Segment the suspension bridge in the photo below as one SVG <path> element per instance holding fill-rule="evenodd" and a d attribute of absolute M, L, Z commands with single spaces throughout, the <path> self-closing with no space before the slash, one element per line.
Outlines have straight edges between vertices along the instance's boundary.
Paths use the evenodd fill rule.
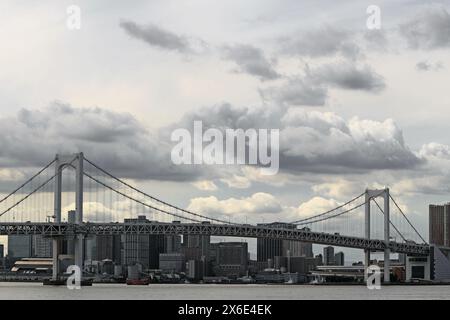
<path fill-rule="evenodd" d="M 125 234 L 204 235 L 230 237 L 267 238 L 289 240 L 360 249 L 365 250 L 365 265 L 369 266 L 371 253 L 384 251 L 385 265 L 385 282 L 389 282 L 389 258 L 391 253 L 401 253 L 411 256 L 430 256 L 430 247 L 417 230 L 387 188 L 378 190 L 366 190 L 359 195 L 335 208 L 286 223 L 273 225 L 255 222 L 249 224 L 232 220 L 220 214 L 208 215 L 187 210 L 151 195 L 133 186 L 129 182 L 114 175 L 80 153 L 69 155 L 57 155 L 54 159 L 12 191 L 4 194 L 0 201 L 0 235 L 41 235 L 53 239 L 53 278 L 57 279 L 60 273 L 58 269 L 58 256 L 61 251 L 61 239 L 73 238 L 75 245 L 74 263 L 82 268 L 83 264 L 83 240 L 90 235 L 104 235 Z M 75 209 L 75 221 L 70 221 L 63 213 L 71 209 Z M 130 220 L 145 215 L 150 222 L 140 223 Z M 384 200 L 380 206 L 379 199 Z"/>

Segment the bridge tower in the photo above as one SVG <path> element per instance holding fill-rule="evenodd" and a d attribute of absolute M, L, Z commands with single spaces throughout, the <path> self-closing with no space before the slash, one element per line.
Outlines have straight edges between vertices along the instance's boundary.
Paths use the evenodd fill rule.
<path fill-rule="evenodd" d="M 384 200 L 384 239 L 386 246 L 384 252 L 384 282 L 389 284 L 390 280 L 390 250 L 389 246 L 390 238 L 390 196 L 389 187 L 381 190 L 374 190 L 366 189 L 365 196 L 365 238 L 370 240 L 370 231 L 371 227 L 370 222 L 370 217 L 371 213 L 370 208 L 371 200 L 378 197 L 382 197 Z M 366 271 L 370 264 L 370 250 L 366 249 L 365 252 L 365 265 Z M 367 270 L 365 273 L 365 280 L 367 280 Z"/>
<path fill-rule="evenodd" d="M 75 224 L 82 224 L 83 220 L 83 167 L 84 157 L 83 153 L 76 153 L 78 154 L 66 155 L 56 155 L 55 168 L 56 180 L 54 194 L 54 223 L 61 223 L 62 173 L 63 169 L 68 166 L 73 167 L 75 170 L 76 177 L 75 192 Z M 83 250 L 83 234 L 75 234 L 75 249 L 74 256 L 75 264 L 83 271 L 83 259 L 84 255 Z M 61 242 L 62 238 L 53 238 L 53 278 L 55 281 L 58 277 L 60 272 L 59 267 L 59 256 L 61 249 Z"/>

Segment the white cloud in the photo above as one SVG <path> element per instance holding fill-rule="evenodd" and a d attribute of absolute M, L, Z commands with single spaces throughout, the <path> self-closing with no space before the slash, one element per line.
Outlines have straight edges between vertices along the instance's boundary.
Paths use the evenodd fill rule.
<path fill-rule="evenodd" d="M 216 191 L 218 188 L 213 181 L 205 180 L 201 180 L 203 181 L 197 181 L 192 183 L 193 186 L 200 190 L 205 191 Z"/>
<path fill-rule="evenodd" d="M 205 214 L 216 215 L 222 215 L 241 216 L 247 214 L 276 214 L 282 212 L 282 207 L 278 200 L 271 194 L 259 192 L 261 193 L 256 193 L 248 197 L 238 199 L 236 198 L 232 198 L 221 200 L 213 196 L 196 198 L 191 199 L 188 210 Z"/>

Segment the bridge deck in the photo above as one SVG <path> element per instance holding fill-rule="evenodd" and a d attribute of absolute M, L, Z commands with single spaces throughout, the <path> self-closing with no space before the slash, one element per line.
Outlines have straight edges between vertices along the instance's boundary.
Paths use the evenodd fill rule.
<path fill-rule="evenodd" d="M 70 236 L 81 233 L 88 235 L 90 234 L 101 235 L 128 234 L 151 234 L 155 235 L 162 234 L 206 235 L 257 238 L 267 238 L 289 240 L 294 240 L 319 244 L 343 247 L 363 249 L 374 251 L 383 251 L 387 247 L 391 249 L 391 252 L 404 253 L 411 255 L 428 255 L 430 250 L 429 246 L 425 244 L 390 242 L 387 244 L 382 240 L 352 237 L 335 234 L 321 233 L 298 229 L 270 228 L 262 226 L 242 225 L 180 223 L 165 223 L 154 222 L 150 223 L 84 223 L 80 225 L 75 224 L 63 223 L 58 224 L 52 223 L 0 223 L 0 235 L 24 235 L 37 234 L 49 237 Z"/>

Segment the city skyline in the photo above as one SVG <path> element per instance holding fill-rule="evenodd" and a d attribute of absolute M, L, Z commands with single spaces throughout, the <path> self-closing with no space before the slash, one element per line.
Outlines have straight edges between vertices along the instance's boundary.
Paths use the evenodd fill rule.
<path fill-rule="evenodd" d="M 420 232 L 428 239 L 428 205 L 449 202 L 450 140 L 447 131 L 449 117 L 447 84 L 449 76 L 449 7 L 446 1 L 423 4 L 415 1 L 381 2 L 381 30 L 368 30 L 366 26 L 368 4 L 354 1 L 343 4 L 327 1 L 285 2 L 281 5 L 274 1 L 231 2 L 212 5 L 204 1 L 193 1 L 188 4 L 138 1 L 133 7 L 122 4 L 104 5 L 80 1 L 81 30 L 67 30 L 66 4 L 55 5 L 45 1 L 31 8 L 7 0 L 0 14 L 7 49 L 0 53 L 3 75 L 0 79 L 0 122 L 9 135 L 0 137 L 1 192 L 11 190 L 58 152 L 84 152 L 119 175 L 148 192 L 195 212 L 215 214 L 240 223 L 292 221 L 336 207 L 366 188 L 389 187 Z M 191 129 L 194 120 L 202 120 L 208 127 L 229 128 L 280 128 L 280 172 L 272 177 L 263 176 L 253 166 L 174 166 L 170 160 L 170 133 L 177 128 Z M 356 259 L 356 254 L 344 252 L 351 259 Z"/>

